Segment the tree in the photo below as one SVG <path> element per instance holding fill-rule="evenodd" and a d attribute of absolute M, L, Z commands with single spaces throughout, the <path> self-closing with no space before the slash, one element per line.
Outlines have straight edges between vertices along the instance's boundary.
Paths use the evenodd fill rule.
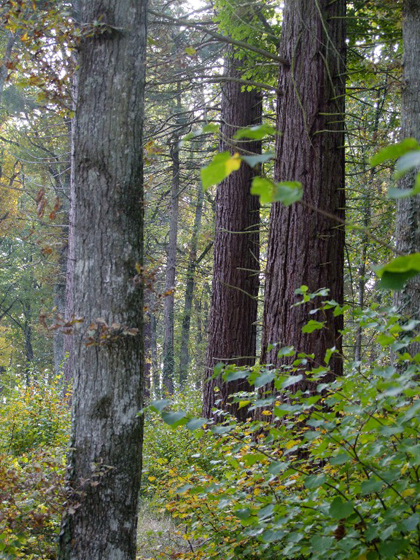
<path fill-rule="evenodd" d="M 420 69 L 418 57 L 420 46 L 420 0 L 405 0 L 403 4 L 403 71 L 404 85 L 402 89 L 401 110 L 401 138 L 413 137 L 420 141 L 420 104 L 419 100 L 420 82 Z M 406 198 L 400 198 L 397 203 L 396 226 L 396 248 L 399 254 L 405 254 L 420 252 L 420 205 L 419 196 L 413 196 Z M 394 301 L 402 315 L 419 320 L 420 298 L 420 276 L 416 276 L 408 282 L 403 290 L 394 293 Z M 414 171 L 404 176 L 400 182 L 400 189 L 412 189 L 414 181 Z"/>
<path fill-rule="evenodd" d="M 288 207 L 277 203 L 272 206 L 266 275 L 262 362 L 280 365 L 276 349 L 269 349 L 269 344 L 292 345 L 298 350 L 313 354 L 315 363 L 323 363 L 326 350 L 335 346 L 340 353 L 341 347 L 342 316 L 316 314 L 312 318 L 324 324 L 324 328 L 311 334 L 303 334 L 302 327 L 308 322 L 308 306 L 292 306 L 299 301 L 294 291 L 305 284 L 312 293 L 321 288 L 329 288 L 331 299 L 343 302 L 344 231 L 342 222 L 344 218 L 344 123 L 345 47 L 345 0 L 330 2 L 326 0 L 290 0 L 285 3 L 280 53 L 291 65 L 281 65 L 278 87 L 282 94 L 278 102 L 277 127 L 280 134 L 277 141 L 275 175 L 278 181 L 301 181 L 304 193 L 302 202 Z M 341 359 L 338 357 L 329 364 L 335 374 L 341 374 Z"/>
<path fill-rule="evenodd" d="M 142 283 L 139 272 L 142 264 L 143 195 L 142 174 L 142 133 L 146 30 L 146 0 L 89 1 L 81 0 L 78 20 L 82 22 L 78 58 L 79 63 L 76 108 L 73 133 L 72 206 L 72 229 L 75 264 L 72 313 L 78 319 L 73 328 L 74 368 L 73 422 L 69 476 L 69 497 L 60 535 L 59 559 L 119 560 L 135 559 L 136 549 L 136 525 L 141 466 L 142 422 L 139 413 L 142 406 Z"/>
<path fill-rule="evenodd" d="M 228 177 L 217 188 L 212 293 L 203 403 L 203 415 L 210 419 L 216 401 L 221 401 L 216 405 L 241 417 L 246 417 L 247 412 L 228 401 L 229 395 L 248 388 L 248 384 L 242 380 L 225 383 L 218 379 L 211 379 L 214 366 L 219 362 L 235 363 L 239 365 L 253 365 L 256 353 L 256 328 L 259 281 L 259 202 L 257 197 L 250 194 L 251 183 L 255 173 L 248 165 L 242 164 L 239 170 Z M 243 91 L 240 83 L 228 80 L 222 87 L 221 130 L 221 150 L 257 154 L 261 152 L 261 142 L 238 141 L 233 138 L 238 129 L 261 123 L 262 99 L 258 90 Z M 227 58 L 227 77 L 239 79 L 240 75 L 240 65 L 232 50 Z M 221 391 L 215 392 L 216 386 Z"/>

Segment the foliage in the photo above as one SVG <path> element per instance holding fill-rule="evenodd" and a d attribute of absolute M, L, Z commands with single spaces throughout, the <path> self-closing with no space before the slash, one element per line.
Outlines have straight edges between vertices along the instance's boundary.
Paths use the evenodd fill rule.
<path fill-rule="evenodd" d="M 288 348 L 279 351 L 293 361 L 276 372 L 257 365 L 246 373 L 256 388 L 273 381 L 277 393 L 257 391 L 253 394 L 235 396 L 242 406 L 250 406 L 250 412 L 257 410 L 260 419 L 239 426 L 230 418 L 212 429 L 216 436 L 213 445 L 213 454 L 218 468 L 211 473 L 205 472 L 192 455 L 190 469 L 180 477 L 175 471 L 165 482 L 172 497 L 166 508 L 178 518 L 188 521 L 190 538 L 205 538 L 205 549 L 179 556 L 185 558 L 344 559 L 420 558 L 418 504 L 420 453 L 419 383 L 420 355 L 412 356 L 405 349 L 420 337 L 412 335 L 418 323 L 403 324 L 391 309 L 374 308 L 355 311 L 355 319 L 368 330 L 376 332 L 376 343 L 380 349 L 376 364 L 348 362 L 345 375 L 328 384 L 324 382 L 333 348 L 327 355 L 324 364 L 313 364 L 310 357 Z M 318 309 L 319 315 L 332 309 L 336 314 L 344 311 L 334 302 L 325 301 Z M 293 384 L 307 376 L 307 390 L 294 393 Z M 224 370 L 225 380 L 236 373 L 242 375 L 244 371 L 230 366 Z"/>
<path fill-rule="evenodd" d="M 45 378 L 43 383 L 28 387 L 18 384 L 11 386 L 3 385 L 0 407 L 0 558 L 50 559 L 55 558 L 56 536 L 59 529 L 64 499 L 65 454 L 69 433 L 70 417 L 67 399 L 62 398 L 60 381 Z M 13 384 L 14 376 L 9 373 L 9 383 Z M 38 373 L 36 378 L 43 379 L 42 374 Z"/>

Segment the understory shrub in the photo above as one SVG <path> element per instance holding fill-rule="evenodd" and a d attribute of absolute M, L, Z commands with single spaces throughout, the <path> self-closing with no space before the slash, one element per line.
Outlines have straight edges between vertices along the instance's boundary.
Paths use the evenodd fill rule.
<path fill-rule="evenodd" d="M 215 375 L 222 375 L 225 380 L 247 377 L 256 392 L 234 396 L 240 406 L 249 406 L 249 422 L 240 424 L 224 413 L 223 422 L 195 429 L 195 452 L 189 455 L 189 468 L 176 469 L 156 482 L 165 486 L 168 497 L 166 510 L 188 527 L 186 538 L 199 544 L 197 548 L 176 557 L 181 558 L 224 559 L 363 560 L 392 559 L 411 560 L 420 558 L 420 402 L 419 391 L 420 355 L 410 352 L 420 340 L 414 333 L 418 325 L 418 321 L 402 322 L 391 310 L 374 307 L 363 311 L 355 311 L 354 318 L 367 334 L 374 333 L 376 362 L 347 362 L 344 375 L 327 384 L 323 382 L 333 350 L 328 351 L 324 364 L 313 364 L 313 358 L 289 347 L 278 349 L 281 354 L 289 359 L 288 364 L 277 370 L 259 366 L 249 369 L 230 366 L 216 368 Z M 206 422 L 202 419 L 192 419 L 189 414 L 166 412 L 167 401 L 152 402 L 152 408 L 163 411 L 163 418 L 175 427 L 181 424 L 194 429 Z M 290 390 L 305 374 L 315 389 L 294 393 Z M 327 301 L 319 305 L 320 315 L 330 309 L 337 314 L 346 311 L 334 302 Z M 205 442 L 205 456 L 212 456 L 212 472 L 203 467 L 200 440 Z M 253 411 L 259 411 L 258 420 L 252 420 Z"/>
<path fill-rule="evenodd" d="M 37 383 L 27 387 L 23 384 L 16 383 L 4 390 L 0 399 L 0 559 L 11 559 L 18 558 L 47 560 L 56 558 L 56 538 L 59 528 L 64 499 L 65 456 L 68 442 L 70 423 L 70 415 L 67 397 L 63 397 L 59 380 Z"/>

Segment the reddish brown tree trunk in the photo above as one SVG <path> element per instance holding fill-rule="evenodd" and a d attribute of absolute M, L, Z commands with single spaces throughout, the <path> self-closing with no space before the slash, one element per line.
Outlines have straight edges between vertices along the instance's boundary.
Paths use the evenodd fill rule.
<path fill-rule="evenodd" d="M 279 100 L 277 119 L 280 135 L 277 142 L 275 176 L 278 181 L 301 181 L 304 190 L 303 201 L 286 208 L 278 202 L 272 206 L 267 267 L 262 361 L 278 366 L 280 362 L 276 350 L 267 351 L 268 344 L 293 345 L 297 350 L 315 354 L 315 363 L 323 363 L 326 350 L 334 346 L 341 351 L 342 316 L 335 318 L 332 313 L 308 316 L 309 306 L 292 307 L 300 298 L 295 295 L 295 290 L 305 284 L 311 292 L 326 287 L 330 289 L 330 298 L 342 303 L 343 297 L 344 231 L 341 221 L 344 217 L 344 118 L 345 58 L 345 0 L 287 0 L 285 4 L 280 54 L 290 61 L 290 67 L 283 66 L 280 70 L 279 89 L 285 93 Z M 324 330 L 304 335 L 301 329 L 310 318 L 325 322 Z M 337 357 L 330 365 L 335 375 L 342 372 L 341 359 Z M 299 388 L 307 386 L 304 381 Z"/>
<path fill-rule="evenodd" d="M 209 419 L 212 415 L 212 408 L 216 405 L 236 415 L 240 418 L 246 416 L 246 409 L 239 409 L 228 402 L 230 394 L 243 390 L 248 390 L 248 384 L 242 380 L 226 383 L 219 379 L 208 379 L 212 376 L 214 367 L 218 362 L 233 363 L 240 365 L 252 365 L 255 361 L 256 341 L 257 300 L 259 285 L 259 199 L 249 193 L 254 172 L 250 167 L 243 163 L 240 168 L 218 186 L 216 201 L 216 227 L 214 245 L 214 265 L 208 347 L 204 388 L 203 414 Z M 262 99 L 256 90 L 243 92 L 240 83 L 228 82 L 223 86 L 222 105 L 221 150 L 260 153 L 261 147 L 259 142 L 242 142 L 238 146 L 232 138 L 238 129 L 261 122 Z M 229 76 L 238 77 L 237 62 L 233 57 L 229 57 L 227 72 Z M 215 392 L 215 387 L 219 387 L 219 392 Z"/>

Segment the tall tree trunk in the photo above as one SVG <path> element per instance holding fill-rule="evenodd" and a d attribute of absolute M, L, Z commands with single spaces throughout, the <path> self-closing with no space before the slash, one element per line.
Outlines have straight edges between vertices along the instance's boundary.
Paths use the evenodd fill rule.
<path fill-rule="evenodd" d="M 402 91 L 401 138 L 413 137 L 420 141 L 420 66 L 419 62 L 420 42 L 420 0 L 404 0 L 403 7 L 403 52 L 404 86 Z M 420 251 L 420 196 L 398 199 L 396 219 L 396 249 L 401 254 L 408 254 Z M 404 290 L 395 293 L 394 302 L 402 314 L 410 318 L 420 319 L 420 275 L 407 282 Z M 404 189 L 412 189 L 414 182 L 414 173 L 409 173 L 400 181 L 400 187 Z M 411 352 L 419 352 L 420 344 L 415 344 Z"/>
<path fill-rule="evenodd" d="M 142 264 L 143 201 L 142 170 L 142 133 L 146 32 L 146 0 L 80 0 L 80 20 L 88 31 L 82 37 L 79 49 L 79 71 L 74 134 L 73 219 L 75 269 L 74 267 L 73 313 L 84 320 L 74 330 L 74 371 L 73 420 L 69 477 L 69 496 L 60 536 L 59 559 L 64 560 L 134 560 L 136 555 L 136 527 L 141 466 L 142 422 L 138 414 L 142 406 L 143 351 L 142 346 L 142 285 L 136 273 L 136 266 Z"/>
<path fill-rule="evenodd" d="M 190 246 L 187 269 L 183 319 L 182 322 L 181 341 L 180 356 L 179 377 L 180 385 L 183 386 L 187 380 L 189 361 L 189 345 L 192 305 L 194 292 L 195 278 L 195 273 L 197 265 L 197 252 L 198 238 L 201 227 L 201 222 L 203 207 L 203 190 L 200 183 L 197 189 L 197 199 L 195 217 L 191 239 Z"/>
<path fill-rule="evenodd" d="M 276 179 L 282 181 L 295 180 L 301 182 L 304 190 L 303 201 L 286 208 L 277 202 L 272 208 L 267 262 L 262 361 L 277 366 L 281 363 L 275 349 L 268 351 L 268 344 L 293 345 L 297 350 L 315 354 L 315 363 L 323 363 L 326 350 L 335 346 L 340 353 L 342 346 L 341 339 L 342 317 L 335 317 L 329 312 L 324 315 L 317 314 L 313 318 L 326 322 L 323 329 L 312 334 L 302 334 L 302 328 L 308 320 L 308 306 L 291 307 L 300 299 L 294 291 L 302 285 L 308 286 L 310 293 L 327 286 L 330 290 L 330 297 L 338 302 L 343 302 L 344 232 L 341 221 L 344 217 L 344 146 L 345 0 L 287 0 L 285 4 L 280 52 L 282 56 L 290 61 L 290 67 L 284 66 L 280 69 L 279 89 L 284 92 L 278 103 L 277 124 L 280 135 L 277 140 L 275 173 Z M 337 357 L 330 362 L 330 367 L 335 376 L 342 373 L 341 358 Z M 304 380 L 298 388 L 307 387 Z"/>
<path fill-rule="evenodd" d="M 203 415 L 210 419 L 216 399 L 222 401 L 217 405 L 240 418 L 246 418 L 247 411 L 228 401 L 232 393 L 248 389 L 248 384 L 243 379 L 227 383 L 219 379 L 210 379 L 213 374 L 213 368 L 219 362 L 235 363 L 239 365 L 251 365 L 255 362 L 256 342 L 257 299 L 259 286 L 259 199 L 249 193 L 254 173 L 252 169 L 243 163 L 240 169 L 232 174 L 218 186 L 216 201 L 216 220 L 214 246 L 213 278 L 208 347 L 206 362 L 203 409 Z M 257 153 L 261 152 L 261 142 L 250 142 L 235 144 L 233 137 L 239 128 L 261 123 L 262 107 L 261 95 L 255 90 L 243 92 L 240 84 L 229 81 L 224 84 L 222 92 L 221 129 L 221 150 Z M 238 62 L 230 52 L 227 65 L 227 76 L 240 77 Z M 217 386 L 220 392 L 214 391 Z"/>
<path fill-rule="evenodd" d="M 170 395 L 174 390 L 175 358 L 174 351 L 174 314 L 175 298 L 174 298 L 176 274 L 177 241 L 178 233 L 179 204 L 180 174 L 179 141 L 180 137 L 178 125 L 179 121 L 176 119 L 177 130 L 172 141 L 170 152 L 172 163 L 171 201 L 169 238 L 167 248 L 167 256 L 165 286 L 164 317 L 164 338 L 163 361 L 163 386 Z M 176 110 L 179 112 L 181 108 L 181 100 L 180 83 L 178 83 L 177 102 Z"/>

